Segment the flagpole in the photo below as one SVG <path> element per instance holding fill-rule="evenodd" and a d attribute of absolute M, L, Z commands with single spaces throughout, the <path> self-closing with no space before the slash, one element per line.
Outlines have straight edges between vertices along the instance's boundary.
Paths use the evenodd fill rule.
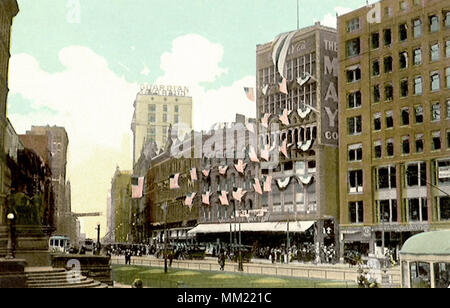
<path fill-rule="evenodd" d="M 299 30 L 299 0 L 297 0 L 297 30 Z"/>

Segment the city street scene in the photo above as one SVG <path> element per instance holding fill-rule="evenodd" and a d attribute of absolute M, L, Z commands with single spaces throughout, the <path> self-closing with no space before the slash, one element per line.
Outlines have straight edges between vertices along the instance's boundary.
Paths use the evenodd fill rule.
<path fill-rule="evenodd" d="M 322 0 L 315 3 L 304 0 L 38 0 L 0 0 L 0 132 L 0 288 L 169 288 L 178 290 L 171 302 L 204 304 L 253 302 L 275 303 L 275 294 L 262 290 L 292 288 L 450 288 L 450 0 Z M 221 297 L 194 293 L 189 289 L 259 289 L 258 293 L 222 293 Z"/>

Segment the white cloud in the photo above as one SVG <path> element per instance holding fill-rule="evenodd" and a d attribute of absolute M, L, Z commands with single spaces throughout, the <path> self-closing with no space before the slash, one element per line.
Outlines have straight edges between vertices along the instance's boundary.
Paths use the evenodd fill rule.
<path fill-rule="evenodd" d="M 334 13 L 327 13 L 320 22 L 321 22 L 322 25 L 334 28 L 336 28 L 337 24 L 336 12 L 338 15 L 342 15 L 352 11 L 354 9 L 343 7 L 335 7 L 334 9 Z M 313 20 L 316 21 L 318 20 Z"/>
<path fill-rule="evenodd" d="M 142 71 L 141 72 L 142 75 L 148 76 L 150 72 L 149 68 L 145 65 Z"/>
<path fill-rule="evenodd" d="M 176 38 L 173 42 L 171 51 L 164 53 L 161 57 L 161 67 L 164 71 L 164 75 L 158 78 L 155 83 L 160 84 L 187 85 L 190 89 L 190 94 L 193 98 L 194 125 L 194 129 L 198 130 L 203 129 L 209 129 L 214 123 L 227 121 L 230 122 L 235 120 L 235 114 L 240 113 L 250 116 L 255 116 L 256 110 L 255 103 L 248 100 L 243 90 L 243 87 L 254 87 L 256 83 L 255 76 L 246 76 L 235 82 L 229 86 L 224 86 L 214 90 L 207 90 L 200 84 L 204 82 L 212 82 L 228 71 L 220 66 L 224 51 L 220 44 L 213 43 L 201 36 L 194 34 L 190 34 Z"/>
<path fill-rule="evenodd" d="M 37 110 L 30 114 L 11 113 L 9 117 L 17 132 L 22 134 L 33 125 L 56 125 L 65 127 L 69 137 L 68 176 L 72 182 L 72 202 L 74 211 L 100 211 L 105 212 L 106 196 L 117 163 L 122 169 L 131 167 L 131 148 L 123 149 L 123 142 L 130 139 L 130 124 L 133 112 L 133 102 L 139 87 L 114 74 L 109 68 L 106 60 L 89 49 L 81 46 L 70 46 L 60 50 L 59 59 L 65 70 L 54 73 L 47 72 L 40 67 L 36 59 L 27 54 L 19 54 L 11 56 L 9 82 L 11 95 L 18 94 L 31 102 L 31 107 Z M 46 111 L 43 107 L 49 107 L 53 112 Z"/>

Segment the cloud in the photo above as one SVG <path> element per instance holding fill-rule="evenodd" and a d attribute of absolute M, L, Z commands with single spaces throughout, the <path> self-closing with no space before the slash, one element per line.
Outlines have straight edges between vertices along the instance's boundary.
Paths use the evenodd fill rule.
<path fill-rule="evenodd" d="M 88 48 L 80 46 L 70 46 L 60 50 L 59 59 L 64 68 L 61 72 L 50 73 L 41 68 L 36 58 L 24 53 L 13 55 L 10 60 L 10 68 L 9 81 L 11 98 L 18 94 L 30 102 L 33 114 L 22 114 L 17 111 L 8 115 L 18 134 L 22 134 L 33 125 L 56 125 L 65 127 L 69 138 L 68 176 L 72 183 L 72 204 L 74 211 L 100 211 L 105 212 L 106 196 L 116 165 L 120 163 L 122 169 L 131 168 L 131 144 L 124 151 L 123 146 L 124 140 L 130 140 L 130 124 L 133 112 L 133 103 L 139 88 L 137 84 L 130 83 L 114 74 L 109 68 L 106 60 Z"/>
<path fill-rule="evenodd" d="M 254 116 L 256 112 L 255 103 L 248 100 L 243 90 L 243 87 L 255 87 L 256 81 L 255 76 L 245 76 L 228 86 L 223 86 L 217 89 L 208 90 L 203 84 L 214 82 L 222 75 L 227 73 L 227 69 L 220 67 L 224 51 L 222 45 L 214 43 L 199 35 L 193 34 L 189 34 L 176 38 L 173 42 L 171 52 L 165 52 L 161 57 L 161 68 L 165 74 L 156 79 L 155 84 L 180 85 L 185 85 L 189 86 L 190 94 L 193 98 L 193 115 L 194 129 L 198 130 L 203 129 L 208 129 L 214 124 L 218 122 L 230 122 L 235 120 L 235 114 L 240 113 L 250 116 Z"/>
<path fill-rule="evenodd" d="M 342 15 L 352 11 L 354 9 L 343 7 L 336 7 L 334 8 L 334 12 L 333 14 L 329 13 L 326 14 L 320 22 L 322 25 L 334 28 L 336 28 L 337 24 L 336 12 L 338 15 Z M 314 23 L 316 21 L 318 21 L 314 19 Z"/>

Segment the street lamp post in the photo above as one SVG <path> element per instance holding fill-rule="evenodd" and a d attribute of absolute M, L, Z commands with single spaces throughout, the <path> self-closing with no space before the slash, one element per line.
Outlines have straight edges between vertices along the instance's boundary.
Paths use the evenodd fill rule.
<path fill-rule="evenodd" d="M 239 238 L 238 245 L 238 252 L 239 256 L 238 263 L 238 271 L 243 271 L 242 255 L 241 248 L 241 243 L 242 245 L 241 238 L 241 222 L 239 218 L 239 229 L 238 234 Z M 237 219 L 236 210 L 235 212 L 235 219 Z M 239 203 L 240 205 L 240 200 Z M 240 206 L 239 207 L 240 209 Z"/>
<path fill-rule="evenodd" d="M 167 273 L 168 270 L 167 265 L 167 225 L 167 204 L 166 202 L 163 206 L 164 218 L 164 250 L 163 255 L 164 253 L 164 273 Z"/>
<path fill-rule="evenodd" d="M 16 216 L 12 213 L 7 214 L 7 218 L 9 222 L 8 238 L 7 247 L 7 254 L 5 258 L 8 259 L 14 259 L 13 239 L 13 225 L 15 217 Z"/>
<path fill-rule="evenodd" d="M 97 254 L 100 254 L 101 247 L 100 240 L 100 225 L 98 222 L 97 226 L 96 231 L 97 229 Z"/>

